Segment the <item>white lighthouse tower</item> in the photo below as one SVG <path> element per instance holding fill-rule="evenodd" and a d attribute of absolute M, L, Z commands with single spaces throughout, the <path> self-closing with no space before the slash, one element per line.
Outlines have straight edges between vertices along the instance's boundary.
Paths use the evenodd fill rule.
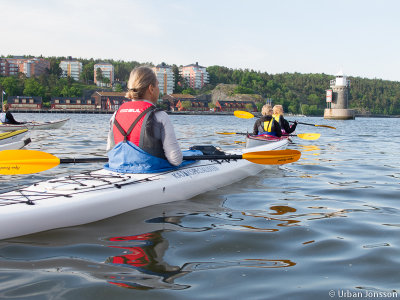
<path fill-rule="evenodd" d="M 324 112 L 324 119 L 337 119 L 341 120 L 354 119 L 355 117 L 355 111 L 351 109 L 348 109 L 348 99 L 350 84 L 350 82 L 341 70 L 336 76 L 336 79 L 330 81 L 330 89 L 326 90 L 326 97 L 327 107 Z"/>

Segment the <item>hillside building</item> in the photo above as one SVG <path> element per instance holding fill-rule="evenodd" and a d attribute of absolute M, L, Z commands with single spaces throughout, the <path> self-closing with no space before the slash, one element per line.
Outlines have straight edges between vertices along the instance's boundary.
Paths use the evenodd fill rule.
<path fill-rule="evenodd" d="M 206 68 L 201 66 L 200 66 L 197 61 L 195 64 L 191 64 L 180 68 L 180 72 L 181 76 L 185 79 L 189 86 L 194 89 L 200 89 L 209 82 L 209 75 L 207 71 L 206 72 Z"/>
<path fill-rule="evenodd" d="M 109 111 L 114 111 L 118 110 L 120 106 L 124 103 L 128 101 L 130 101 L 131 100 L 125 97 L 126 93 L 127 92 L 111 92 L 95 91 L 91 96 L 91 98 L 94 102 L 96 106 L 96 110 L 97 109 Z"/>
<path fill-rule="evenodd" d="M 42 108 L 42 97 L 34 96 L 10 96 L 7 98 L 7 102 L 9 106 L 10 110 L 38 110 Z"/>
<path fill-rule="evenodd" d="M 51 97 L 51 109 L 54 110 L 59 110 L 80 111 L 92 111 L 96 109 L 95 103 L 94 99 L 86 99 L 83 97 Z"/>
<path fill-rule="evenodd" d="M 62 69 L 62 73 L 61 77 L 70 77 L 77 81 L 79 81 L 80 77 L 80 75 L 82 72 L 82 63 L 79 61 L 70 57 L 66 60 L 62 60 L 60 63 L 60 68 Z"/>
<path fill-rule="evenodd" d="M 114 67 L 112 64 L 105 62 L 100 62 L 94 65 L 94 83 L 98 86 L 103 86 L 101 87 L 108 86 L 112 86 L 114 82 L 115 78 L 115 74 Z M 105 83 L 96 79 L 97 75 L 97 70 L 100 68 L 103 76 L 103 78 L 107 78 L 109 81 L 109 83 Z"/>
<path fill-rule="evenodd" d="M 159 86 L 160 92 L 164 95 L 169 95 L 173 93 L 174 87 L 174 74 L 171 67 L 165 64 L 166 63 L 160 63 L 162 64 L 156 66 L 152 68 L 156 75 L 159 82 Z"/>
<path fill-rule="evenodd" d="M 17 73 L 22 73 L 26 75 L 26 77 L 39 76 L 44 73 L 50 68 L 50 63 L 48 60 L 41 58 L 32 58 L 16 57 L 11 58 L 0 58 L 0 75 L 7 76 L 15 76 L 19 74 Z"/>

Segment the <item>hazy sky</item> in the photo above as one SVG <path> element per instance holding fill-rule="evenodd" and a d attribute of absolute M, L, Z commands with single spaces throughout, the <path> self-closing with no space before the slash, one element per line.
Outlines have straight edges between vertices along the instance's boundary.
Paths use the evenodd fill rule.
<path fill-rule="evenodd" d="M 14 0 L 0 0 L 0 55 L 69 56 L 80 58 L 110 59 L 119 60 L 185 65 L 197 62 L 203 66 L 219 65 L 231 68 L 252 69 L 273 74 L 287 72 L 335 74 L 342 69 L 346 75 L 400 81 L 400 1 L 396 0 L 206 0 Z"/>

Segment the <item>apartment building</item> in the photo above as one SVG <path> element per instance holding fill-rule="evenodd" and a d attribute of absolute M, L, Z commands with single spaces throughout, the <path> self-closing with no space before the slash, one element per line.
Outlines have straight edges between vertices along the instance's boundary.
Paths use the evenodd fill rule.
<path fill-rule="evenodd" d="M 27 77 L 38 76 L 45 73 L 46 71 L 50 69 L 50 63 L 48 60 L 41 58 L 32 58 L 34 59 L 29 59 L 24 62 L 23 65 L 23 72 Z"/>
<path fill-rule="evenodd" d="M 167 65 L 164 62 L 154 67 L 153 66 L 153 70 L 156 74 L 159 84 L 160 93 L 164 95 L 169 95 L 173 93 L 174 87 L 174 74 L 171 67 Z"/>
<path fill-rule="evenodd" d="M 114 82 L 115 78 L 115 73 L 113 65 L 109 63 L 105 62 L 100 62 L 94 65 L 94 83 L 98 86 L 112 86 Z M 103 78 L 108 78 L 110 82 L 108 83 L 106 83 L 99 81 L 96 79 L 97 75 L 97 70 L 100 68 L 103 76 Z"/>
<path fill-rule="evenodd" d="M 199 89 L 203 87 L 208 83 L 209 83 L 209 75 L 207 71 L 206 72 L 206 68 L 201 66 L 200 66 L 197 61 L 195 64 L 191 64 L 180 68 L 180 72 L 181 76 L 185 79 L 189 86 L 195 89 Z"/>
<path fill-rule="evenodd" d="M 79 61 L 70 57 L 69 56 L 67 60 L 62 60 L 59 65 L 62 70 L 62 77 L 70 77 L 77 81 L 79 81 L 81 73 L 82 73 L 82 63 Z"/>
<path fill-rule="evenodd" d="M 17 76 L 20 71 L 20 65 L 22 65 L 25 60 L 25 58 L 21 57 L 15 57 L 13 58 L 0 58 L 0 75 L 7 76 Z"/>
<path fill-rule="evenodd" d="M 50 62 L 45 59 L 41 58 L 32 58 L 16 57 L 11 58 L 0 58 L 0 75 L 7 76 L 16 76 L 19 72 L 24 73 L 27 77 L 38 76 L 46 72 L 46 70 L 50 68 Z"/>

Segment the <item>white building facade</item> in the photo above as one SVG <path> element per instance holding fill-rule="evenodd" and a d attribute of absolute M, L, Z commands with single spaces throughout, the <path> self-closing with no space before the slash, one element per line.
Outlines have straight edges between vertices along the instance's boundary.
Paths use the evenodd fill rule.
<path fill-rule="evenodd" d="M 180 68 L 180 72 L 181 76 L 185 79 L 189 86 L 195 89 L 200 89 L 209 82 L 209 75 L 207 71 L 206 72 L 206 67 L 204 67 L 200 66 L 197 61 L 195 64 L 191 64 Z"/>
<path fill-rule="evenodd" d="M 159 82 L 159 86 L 160 92 L 164 95 L 168 95 L 173 94 L 174 88 L 174 74 L 171 67 L 167 65 L 164 63 L 160 64 L 155 67 L 152 68 L 155 73 Z"/>
<path fill-rule="evenodd" d="M 60 62 L 60 68 L 62 69 L 62 73 L 61 77 L 70 77 L 77 81 L 79 81 L 81 73 L 82 73 L 82 63 L 76 60 L 68 59 L 70 60 L 64 60 Z"/>
<path fill-rule="evenodd" d="M 109 63 L 105 62 L 101 62 L 94 65 L 94 81 L 97 86 L 112 86 L 115 80 L 115 73 L 113 65 Z M 109 84 L 107 83 L 97 81 L 96 76 L 97 78 L 97 70 L 100 69 L 101 69 L 103 77 L 106 78 L 108 78 L 110 82 Z"/>

